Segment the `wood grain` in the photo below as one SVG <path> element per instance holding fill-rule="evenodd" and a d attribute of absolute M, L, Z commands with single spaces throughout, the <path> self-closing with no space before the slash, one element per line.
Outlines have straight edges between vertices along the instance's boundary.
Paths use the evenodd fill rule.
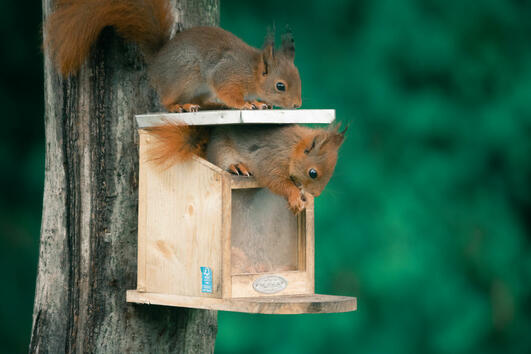
<path fill-rule="evenodd" d="M 140 195 L 139 204 L 146 205 L 146 220 L 145 235 L 139 234 L 139 238 L 145 240 L 145 251 L 146 269 L 145 290 L 149 292 L 194 296 L 221 297 L 222 247 L 222 179 L 220 174 L 196 159 L 176 164 L 165 170 L 161 171 L 149 163 L 145 163 L 146 179 L 140 182 L 146 185 L 140 187 L 148 192 L 143 199 Z M 213 277 L 213 293 L 202 292 L 200 267 L 210 267 Z"/>
<path fill-rule="evenodd" d="M 231 180 L 231 176 L 226 173 L 222 175 L 222 231 L 221 237 L 222 247 L 222 293 L 222 298 L 228 298 L 232 297 L 232 284 L 231 280 L 232 272 L 232 265 L 231 267 L 232 259 L 231 243 L 232 239 L 231 237 L 232 219 L 232 199 Z"/>
<path fill-rule="evenodd" d="M 30 352 L 57 353 L 87 352 L 92 353 L 160 353 L 171 352 L 204 353 L 213 352 L 217 326 L 215 312 L 168 308 L 150 308 L 128 304 L 125 300 L 125 290 L 137 287 L 137 243 L 138 159 L 135 114 L 160 111 L 157 96 L 150 87 L 146 73 L 146 66 L 137 47 L 120 39 L 109 27 L 104 31 L 91 51 L 89 59 L 77 75 L 64 79 L 59 76 L 46 55 L 44 65 L 46 160 L 38 271 L 35 292 Z M 178 29 L 200 24 L 216 25 L 219 18 L 219 0 L 172 0 Z M 43 0 L 43 15 L 47 18 L 57 1 Z"/>
<path fill-rule="evenodd" d="M 146 258 L 147 242 L 146 238 L 147 234 L 147 203 L 143 202 L 139 202 L 138 209 L 138 226 L 137 277 L 137 289 L 144 292 L 146 289 Z M 139 163 L 139 184 L 138 195 L 139 201 L 144 201 L 148 199 L 147 188 L 147 165 L 143 163 Z M 147 153 L 146 149 L 151 139 L 149 135 L 143 131 L 139 131 L 139 161 Z"/>
<path fill-rule="evenodd" d="M 305 257 L 305 261 L 306 265 L 305 269 L 308 285 L 309 283 L 309 292 L 313 294 L 315 287 L 315 238 L 314 201 L 314 197 L 310 195 L 307 195 L 308 200 L 305 212 L 304 211 L 305 231 L 306 236 L 305 239 L 305 244 L 306 248 Z"/>
<path fill-rule="evenodd" d="M 333 313 L 354 311 L 358 308 L 356 298 L 342 296 L 322 295 L 315 294 L 309 295 L 276 296 L 226 299 L 202 298 L 189 297 L 173 295 L 149 293 L 144 293 L 132 290 L 127 292 L 127 301 L 132 302 L 145 304 L 186 307 L 214 310 L 269 314 L 294 314 L 317 313 Z"/>
<path fill-rule="evenodd" d="M 267 296 L 286 295 L 303 294 L 308 295 L 313 294 L 313 284 L 310 284 L 308 280 L 308 276 L 306 272 L 292 271 L 286 272 L 277 272 L 248 274 L 240 274 L 232 276 L 232 297 L 260 297 Z M 253 287 L 253 282 L 259 278 L 260 278 L 266 275 L 273 275 L 282 277 L 287 281 L 287 285 L 285 289 L 275 294 L 265 294 L 257 292 Z"/>
<path fill-rule="evenodd" d="M 231 176 L 231 188 L 234 189 L 242 189 L 259 188 L 261 187 L 259 183 L 257 182 L 255 178 L 251 177 L 239 176 Z"/>
<path fill-rule="evenodd" d="M 306 219 L 307 209 L 300 213 L 297 217 L 297 240 L 298 244 L 297 263 L 297 269 L 300 271 L 306 271 L 307 267 L 306 266 L 306 258 L 307 260 L 306 252 L 307 254 L 306 246 L 307 242 L 306 241 L 306 229 L 307 231 Z"/>

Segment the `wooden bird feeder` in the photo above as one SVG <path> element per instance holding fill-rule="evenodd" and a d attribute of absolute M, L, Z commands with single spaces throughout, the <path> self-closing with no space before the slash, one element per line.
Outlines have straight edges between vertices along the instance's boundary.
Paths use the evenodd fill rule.
<path fill-rule="evenodd" d="M 280 110 L 246 111 L 225 110 L 190 113 L 141 115 L 136 117 L 139 126 L 140 144 L 137 289 L 127 291 L 127 302 L 255 313 L 283 314 L 345 312 L 356 310 L 356 298 L 340 296 L 320 295 L 314 293 L 314 202 L 310 195 L 306 210 L 296 217 L 287 207 L 285 199 L 260 186 L 252 177 L 234 176 L 196 155 L 189 161 L 177 164 L 162 172 L 146 161 L 146 153 L 152 138 L 142 129 L 162 124 L 166 120 L 175 120 L 193 125 L 288 123 L 331 123 L 335 117 L 334 110 Z"/>

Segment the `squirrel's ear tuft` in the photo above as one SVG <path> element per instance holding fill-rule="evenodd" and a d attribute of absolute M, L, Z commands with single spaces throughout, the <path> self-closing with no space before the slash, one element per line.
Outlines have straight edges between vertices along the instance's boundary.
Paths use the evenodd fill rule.
<path fill-rule="evenodd" d="M 316 148 L 320 151 L 326 151 L 324 152 L 333 151 L 337 151 L 344 141 L 345 135 L 348 125 L 344 130 L 340 132 L 340 123 L 327 130 L 325 130 L 321 133 L 317 135 Z"/>
<path fill-rule="evenodd" d="M 341 124 L 337 124 L 333 129 L 329 131 L 329 135 L 327 139 L 326 138 L 326 143 L 331 143 L 336 149 L 340 147 L 342 144 L 344 140 L 346 132 L 348 128 L 348 124 L 343 130 L 344 131 L 339 131 L 341 126 Z"/>
<path fill-rule="evenodd" d="M 286 31 L 282 36 L 281 50 L 288 59 L 293 60 L 294 60 L 295 52 L 295 48 L 293 34 L 291 28 L 288 26 L 286 26 Z"/>
<path fill-rule="evenodd" d="M 263 61 L 264 67 L 263 75 L 265 76 L 269 73 L 269 69 L 273 64 L 275 53 L 275 34 L 276 30 L 274 24 L 273 27 L 269 27 L 267 35 L 266 35 L 263 47 L 262 54 Z"/>
<path fill-rule="evenodd" d="M 264 42 L 263 48 L 270 46 L 274 49 L 275 45 L 276 29 L 274 23 L 273 26 L 267 28 L 267 33 Z"/>
<path fill-rule="evenodd" d="M 262 52 L 262 56 L 264 67 L 263 73 L 262 73 L 265 77 L 269 72 L 269 67 L 273 65 L 274 55 L 274 43 L 270 43 L 266 45 L 265 46 Z"/>

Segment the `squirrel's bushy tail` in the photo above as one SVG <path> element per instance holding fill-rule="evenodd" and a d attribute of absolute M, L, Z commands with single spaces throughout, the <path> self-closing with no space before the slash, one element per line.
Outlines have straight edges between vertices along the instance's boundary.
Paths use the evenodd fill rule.
<path fill-rule="evenodd" d="M 208 127 L 192 126 L 171 122 L 167 122 L 163 125 L 146 129 L 150 135 L 156 139 L 151 144 L 147 151 L 147 160 L 162 168 L 167 168 L 176 162 L 190 159 L 193 154 L 204 157 L 206 145 L 209 137 L 209 132 Z"/>
<path fill-rule="evenodd" d="M 150 56 L 156 53 L 169 39 L 173 18 L 170 5 L 168 0 L 57 0 L 55 10 L 48 18 L 45 24 L 45 35 L 44 48 L 51 55 L 52 59 L 60 73 L 65 76 L 76 72 L 82 65 L 89 53 L 90 48 L 97 39 L 101 31 L 108 26 L 114 27 L 118 34 L 126 39 L 137 43 L 146 56 Z"/>

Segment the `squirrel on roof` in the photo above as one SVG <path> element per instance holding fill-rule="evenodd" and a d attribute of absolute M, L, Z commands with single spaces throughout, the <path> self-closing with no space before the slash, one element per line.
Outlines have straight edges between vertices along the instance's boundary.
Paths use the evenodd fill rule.
<path fill-rule="evenodd" d="M 262 50 L 251 47 L 233 34 L 218 27 L 194 27 L 177 33 L 170 39 L 173 18 L 169 0 L 57 0 L 55 10 L 46 21 L 44 47 L 62 76 L 74 75 L 80 68 L 89 54 L 91 47 L 105 27 L 112 26 L 120 36 L 139 45 L 148 65 L 148 76 L 153 87 L 157 90 L 163 106 L 170 112 L 196 111 L 200 108 L 266 109 L 275 106 L 286 108 L 297 108 L 301 106 L 301 85 L 299 73 L 294 63 L 295 48 L 291 32 L 284 34 L 280 50 L 275 49 L 274 38 L 269 35 Z"/>

